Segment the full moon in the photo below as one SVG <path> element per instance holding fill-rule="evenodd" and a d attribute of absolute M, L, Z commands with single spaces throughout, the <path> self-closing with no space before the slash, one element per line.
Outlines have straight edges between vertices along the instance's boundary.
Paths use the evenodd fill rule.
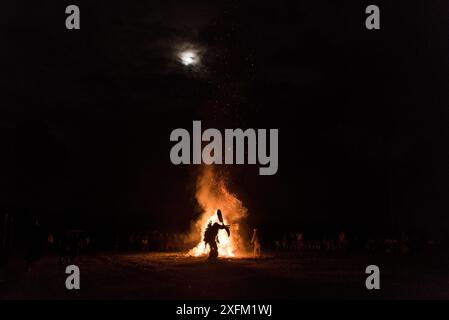
<path fill-rule="evenodd" d="M 197 54 L 194 51 L 190 50 L 185 50 L 187 51 L 182 51 L 179 55 L 179 56 L 181 63 L 187 66 L 194 65 L 198 64 L 199 60 L 199 58 Z"/>

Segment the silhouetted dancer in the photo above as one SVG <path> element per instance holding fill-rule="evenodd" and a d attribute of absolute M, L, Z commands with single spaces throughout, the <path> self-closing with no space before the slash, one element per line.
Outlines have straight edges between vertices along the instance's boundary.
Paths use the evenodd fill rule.
<path fill-rule="evenodd" d="M 204 241 L 207 247 L 208 244 L 210 248 L 209 259 L 210 260 L 216 259 L 218 256 L 218 249 L 217 242 L 219 243 L 217 236 L 220 229 L 225 229 L 228 235 L 229 236 L 230 236 L 230 232 L 229 225 L 225 225 L 223 222 L 222 214 L 220 210 L 218 208 L 217 213 L 218 218 L 221 223 L 221 224 L 217 223 L 213 223 L 213 225 L 210 221 L 204 233 Z"/>

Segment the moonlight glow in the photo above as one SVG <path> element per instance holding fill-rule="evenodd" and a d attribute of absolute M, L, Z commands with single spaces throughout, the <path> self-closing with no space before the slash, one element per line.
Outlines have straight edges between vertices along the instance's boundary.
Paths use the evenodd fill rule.
<path fill-rule="evenodd" d="M 187 66 L 194 65 L 198 64 L 199 60 L 198 54 L 191 50 L 186 50 L 188 51 L 182 51 L 179 55 L 179 56 L 181 63 Z"/>

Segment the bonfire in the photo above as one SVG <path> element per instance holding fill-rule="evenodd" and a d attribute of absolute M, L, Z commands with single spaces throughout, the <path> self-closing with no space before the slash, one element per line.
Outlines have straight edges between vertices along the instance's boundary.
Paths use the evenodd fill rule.
<path fill-rule="evenodd" d="M 225 180 L 216 174 L 215 170 L 210 166 L 205 166 L 202 173 L 197 180 L 196 199 L 202 210 L 201 217 L 195 222 L 192 231 L 195 235 L 201 234 L 200 242 L 187 253 L 191 256 L 203 256 L 208 254 L 210 249 L 203 241 L 205 231 L 209 223 L 217 223 L 222 224 L 217 215 L 217 210 L 220 209 L 223 214 L 223 223 L 230 226 L 230 237 L 225 230 L 218 231 L 218 251 L 219 257 L 237 257 L 243 255 L 245 250 L 241 232 L 241 225 L 242 221 L 247 215 L 247 210 L 237 196 L 229 191 L 225 183 Z"/>

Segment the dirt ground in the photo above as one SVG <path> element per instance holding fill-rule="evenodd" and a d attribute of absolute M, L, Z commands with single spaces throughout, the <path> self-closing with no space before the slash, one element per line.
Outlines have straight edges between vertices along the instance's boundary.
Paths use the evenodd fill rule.
<path fill-rule="evenodd" d="M 25 272 L 24 260 L 18 256 L 10 261 L 5 281 L 0 284 L 0 299 L 268 299 L 301 299 L 332 298 L 381 299 L 386 298 L 403 299 L 426 298 L 449 299 L 449 267 L 448 259 L 438 255 L 405 256 L 330 254 L 311 252 L 301 253 L 278 253 L 264 254 L 261 258 L 227 259 L 211 262 L 203 258 L 186 257 L 184 253 L 138 253 L 134 254 L 110 253 L 83 255 L 74 262 L 81 270 L 81 289 L 68 291 L 65 287 L 65 268 L 57 264 L 57 256 L 46 255 L 36 264 L 31 272 Z M 381 290 L 366 290 L 365 285 L 365 267 L 371 264 L 379 265 L 381 273 Z"/>

